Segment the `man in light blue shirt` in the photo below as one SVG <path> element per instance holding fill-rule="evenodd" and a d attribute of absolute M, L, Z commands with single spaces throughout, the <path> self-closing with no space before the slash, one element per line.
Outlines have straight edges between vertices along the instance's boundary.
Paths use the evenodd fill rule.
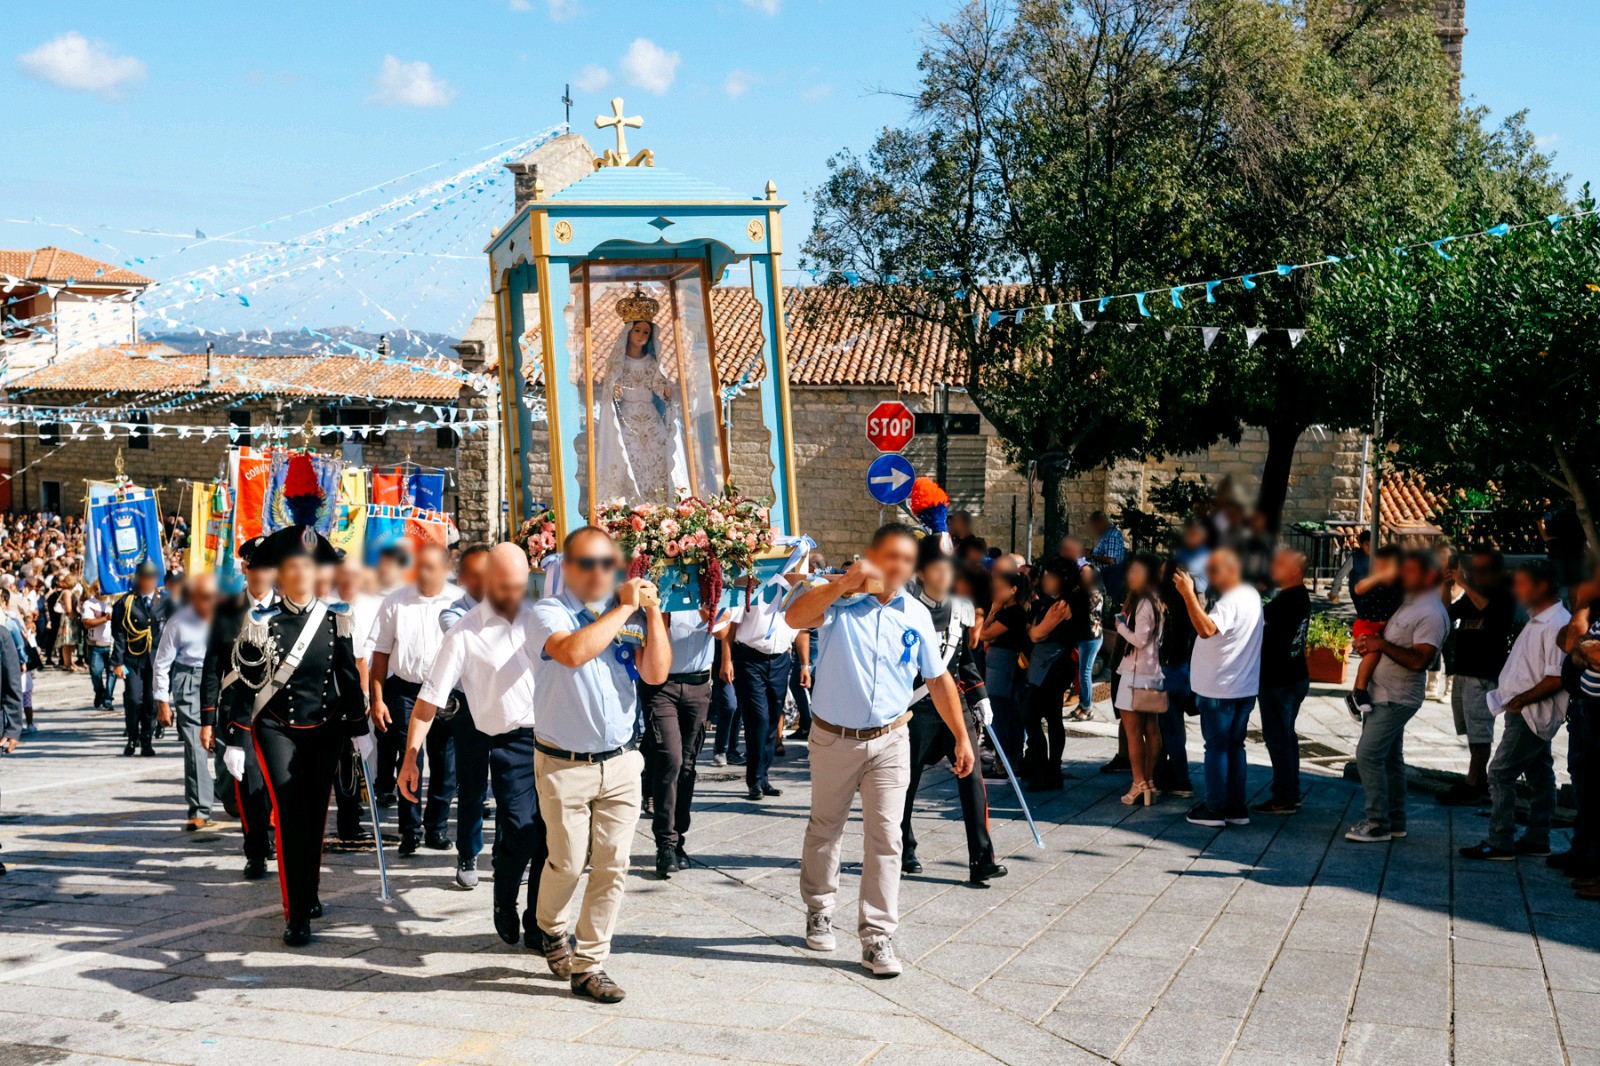
<path fill-rule="evenodd" d="M 178 727 L 184 754 L 185 797 L 188 813 L 184 831 L 193 832 L 216 824 L 210 818 L 214 797 L 212 755 L 201 744 L 201 679 L 217 595 L 214 580 L 210 574 L 199 574 L 189 580 L 185 605 L 175 613 L 162 633 L 155 655 L 152 682 L 158 725 Z"/>
<path fill-rule="evenodd" d="M 832 924 L 843 832 L 856 792 L 861 793 L 864 846 L 858 920 L 864 966 L 876 976 L 894 976 L 902 972 L 891 939 L 897 926 L 902 839 L 900 823 L 910 776 L 909 724 L 914 683 L 920 674 L 942 720 L 956 738 L 952 762 L 959 777 L 970 773 L 975 762 L 958 692 L 940 652 L 940 642 L 927 608 L 905 589 L 917 561 L 917 535 L 910 526 L 894 522 L 877 530 L 865 556 L 842 574 L 806 589 L 787 609 L 787 624 L 797 630 L 816 628 L 820 637 L 814 677 L 813 726 L 809 741 L 812 794 L 801 864 L 801 892 L 807 908 L 806 945 L 816 951 L 832 951 L 836 945 Z"/>
<path fill-rule="evenodd" d="M 548 834 L 549 855 L 540 883 L 535 913 L 543 951 L 553 975 L 570 978 L 573 993 L 607 1003 L 619 1002 L 625 994 L 603 971 L 624 888 L 633 832 L 640 813 L 642 761 L 635 730 L 639 682 L 659 686 L 668 679 L 672 648 L 653 584 L 636 578 L 614 586 L 621 553 L 604 530 L 585 526 L 567 535 L 562 555 L 562 591 L 534 605 L 526 644 L 532 663 L 538 705 L 535 729 L 535 766 L 540 809 Z M 576 945 L 568 933 L 570 904 L 587 857 L 591 872 L 575 925 Z M 626 625 L 637 626 L 642 614 L 643 642 L 623 632 Z"/>

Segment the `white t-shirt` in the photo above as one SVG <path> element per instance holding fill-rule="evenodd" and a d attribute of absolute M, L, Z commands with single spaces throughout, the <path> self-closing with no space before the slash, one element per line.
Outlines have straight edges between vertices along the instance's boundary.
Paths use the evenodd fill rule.
<path fill-rule="evenodd" d="M 1221 596 L 1207 614 L 1219 630 L 1212 637 L 1196 639 L 1192 654 L 1190 676 L 1191 689 L 1198 695 L 1214 699 L 1239 699 L 1255 697 L 1258 693 L 1263 625 L 1261 598 L 1253 587 L 1241 584 Z"/>
<path fill-rule="evenodd" d="M 79 609 L 80 618 L 101 617 L 107 619 L 98 625 L 87 628 L 87 643 L 98 646 L 106 646 L 112 643 L 110 616 L 112 604 L 110 600 L 97 596 L 90 596 L 83 600 Z"/>

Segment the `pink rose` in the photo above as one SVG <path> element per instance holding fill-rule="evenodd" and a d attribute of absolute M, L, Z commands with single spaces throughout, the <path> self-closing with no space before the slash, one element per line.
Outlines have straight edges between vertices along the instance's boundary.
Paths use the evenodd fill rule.
<path fill-rule="evenodd" d="M 761 507 L 756 510 L 756 518 L 761 522 L 765 523 L 769 521 L 769 509 L 765 507 Z"/>
<path fill-rule="evenodd" d="M 704 531 L 694 534 L 694 542 L 697 547 L 704 548 L 708 547 L 710 543 L 710 539 Z"/>
<path fill-rule="evenodd" d="M 640 517 L 636 515 L 629 519 L 629 524 L 634 531 L 641 532 L 645 529 L 645 521 Z"/>
<path fill-rule="evenodd" d="M 664 551 L 667 557 L 672 558 L 680 555 L 680 550 L 677 542 L 673 541 L 668 541 L 665 547 Z"/>
<path fill-rule="evenodd" d="M 680 518 L 686 518 L 691 517 L 694 513 L 694 509 L 692 505 L 685 503 L 679 505 L 676 509 L 677 513 Z"/>
<path fill-rule="evenodd" d="M 661 525 L 661 530 L 663 534 L 669 537 L 676 536 L 680 529 L 678 522 L 670 518 L 666 518 Z"/>
<path fill-rule="evenodd" d="M 757 548 L 758 540 L 754 534 L 748 534 L 745 539 L 745 545 L 747 549 L 753 551 Z"/>
<path fill-rule="evenodd" d="M 709 515 L 709 520 L 714 524 L 720 524 L 726 521 L 726 519 L 722 512 L 716 510 L 712 510 Z"/>

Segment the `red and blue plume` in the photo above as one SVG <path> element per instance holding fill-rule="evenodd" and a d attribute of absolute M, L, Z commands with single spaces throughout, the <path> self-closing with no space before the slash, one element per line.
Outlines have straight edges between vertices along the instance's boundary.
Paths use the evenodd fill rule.
<path fill-rule="evenodd" d="M 933 478 L 919 477 L 913 483 L 909 500 L 912 514 L 934 535 L 946 533 L 949 510 L 949 497 Z"/>
<path fill-rule="evenodd" d="M 316 526 L 318 511 L 323 501 L 323 496 L 311 457 L 303 452 L 290 455 L 286 472 L 283 489 L 284 502 L 294 524 L 304 526 Z"/>

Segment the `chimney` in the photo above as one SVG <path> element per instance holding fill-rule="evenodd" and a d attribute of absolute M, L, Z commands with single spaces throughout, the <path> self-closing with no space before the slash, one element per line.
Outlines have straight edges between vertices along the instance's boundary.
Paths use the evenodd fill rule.
<path fill-rule="evenodd" d="M 536 198 L 534 190 L 538 177 L 539 167 L 537 163 L 526 159 L 505 164 L 505 169 L 514 175 L 514 201 L 513 214 L 520 211 Z"/>
<path fill-rule="evenodd" d="M 208 341 L 206 347 L 206 363 L 205 384 L 208 389 L 214 384 L 214 344 Z"/>
<path fill-rule="evenodd" d="M 389 348 L 387 341 L 386 334 L 380 336 L 376 349 L 377 354 L 381 356 L 386 356 L 389 352 Z"/>

